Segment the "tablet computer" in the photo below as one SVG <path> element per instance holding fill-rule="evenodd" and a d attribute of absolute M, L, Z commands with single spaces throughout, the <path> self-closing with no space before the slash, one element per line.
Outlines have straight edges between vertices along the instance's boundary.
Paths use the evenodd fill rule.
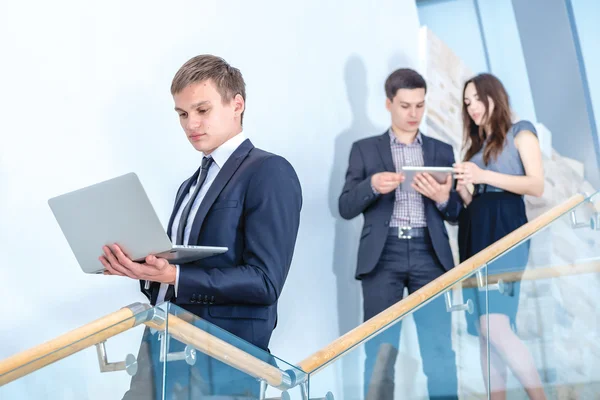
<path fill-rule="evenodd" d="M 423 166 L 424 167 L 411 166 L 402 166 L 402 172 L 405 176 L 405 181 L 402 183 L 401 188 L 402 191 L 415 192 L 411 185 L 412 185 L 415 175 L 422 173 L 427 173 L 433 177 L 440 184 L 444 184 L 449 174 L 453 178 L 453 171 L 454 171 L 452 167 L 429 167 Z"/>

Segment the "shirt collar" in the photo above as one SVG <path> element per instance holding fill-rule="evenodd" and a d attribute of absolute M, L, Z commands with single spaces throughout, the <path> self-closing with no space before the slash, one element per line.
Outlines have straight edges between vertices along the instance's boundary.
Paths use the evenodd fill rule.
<path fill-rule="evenodd" d="M 212 152 L 210 156 L 213 158 L 215 164 L 221 169 L 226 162 L 237 149 L 246 139 L 244 131 L 243 131 L 228 140 Z"/>
<path fill-rule="evenodd" d="M 397 139 L 391 127 L 390 127 L 388 131 L 388 133 L 390 137 L 390 142 L 393 144 L 402 144 Z M 419 130 L 416 137 L 415 136 L 415 140 L 411 145 L 417 144 L 422 145 L 422 135 L 420 130 Z"/>

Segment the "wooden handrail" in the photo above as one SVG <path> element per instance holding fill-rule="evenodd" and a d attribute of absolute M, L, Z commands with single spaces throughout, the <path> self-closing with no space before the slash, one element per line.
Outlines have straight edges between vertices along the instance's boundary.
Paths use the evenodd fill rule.
<path fill-rule="evenodd" d="M 164 318 L 157 317 L 162 310 L 158 309 L 151 310 L 151 305 L 137 303 L 131 306 L 124 308 L 42 344 L 14 355 L 0 362 L 0 386 L 4 385 L 93 345 L 100 343 L 141 323 L 160 331 L 167 329 L 169 334 L 179 341 L 192 347 L 220 361 L 254 377 L 265 381 L 271 386 L 284 390 L 292 386 L 292 378 L 285 372 L 214 336 L 175 315 L 168 313 L 168 324 Z M 137 311 L 154 311 L 141 318 L 133 318 Z"/>
<path fill-rule="evenodd" d="M 19 353 L 0 361 L 0 386 L 8 383 L 93 345 L 104 341 L 135 326 L 138 322 L 134 316 L 137 308 L 141 311 L 150 308 L 137 303 L 112 313 L 42 344 Z"/>
<path fill-rule="evenodd" d="M 488 275 L 487 280 L 487 284 L 494 284 L 501 280 L 504 282 L 512 282 L 534 280 L 548 279 L 575 275 L 600 272 L 600 261 L 592 261 L 588 262 L 551 267 L 538 268 L 525 270 L 524 272 L 510 272 Z M 467 278 L 462 283 L 462 288 L 472 288 L 478 286 L 476 278 Z"/>
<path fill-rule="evenodd" d="M 337 339 L 331 343 L 302 361 L 297 366 L 306 373 L 314 374 L 328 365 L 342 354 L 408 313 L 424 305 L 434 297 L 470 275 L 480 267 L 545 227 L 568 211 L 585 201 L 584 195 L 578 194 L 534 219 L 465 261 L 438 278 L 408 296 Z"/>

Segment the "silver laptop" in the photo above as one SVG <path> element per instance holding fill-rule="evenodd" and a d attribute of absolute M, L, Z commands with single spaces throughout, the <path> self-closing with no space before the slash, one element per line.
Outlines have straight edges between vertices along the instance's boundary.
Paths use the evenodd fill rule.
<path fill-rule="evenodd" d="M 165 232 L 153 207 L 143 188 L 139 179 L 135 173 L 131 173 L 49 199 L 48 203 L 82 270 L 87 273 L 102 273 L 105 268 L 98 259 L 103 254 L 102 249 L 104 245 L 117 243 L 132 260 L 141 261 L 148 255 L 152 254 L 166 259 L 173 264 L 180 264 L 227 252 L 228 247 L 194 246 L 181 246 L 173 245 Z"/>

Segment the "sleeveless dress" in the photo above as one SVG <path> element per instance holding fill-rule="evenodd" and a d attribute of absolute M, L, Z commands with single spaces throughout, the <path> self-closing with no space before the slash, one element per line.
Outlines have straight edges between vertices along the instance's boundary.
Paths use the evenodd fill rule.
<path fill-rule="evenodd" d="M 461 262 L 469 258 L 526 223 L 527 221 L 523 196 L 509 192 L 484 184 L 473 197 L 472 202 L 462 212 L 459 219 L 459 253 Z M 472 157 L 471 161 L 481 168 L 505 174 L 520 176 L 525 175 L 524 167 L 515 144 L 515 137 L 521 132 L 527 130 L 537 135 L 535 128 L 529 121 L 521 121 L 514 124 L 508 132 L 503 150 L 496 159 L 492 159 L 486 166 L 483 160 L 483 149 Z M 488 291 L 488 305 L 490 314 L 503 314 L 508 316 L 512 326 L 515 330 L 520 290 L 520 282 L 505 283 L 504 295 L 495 290 Z M 526 241 L 488 264 L 488 275 L 509 272 L 523 272 L 527 264 L 529 255 L 529 241 Z M 475 288 L 463 289 L 464 303 L 470 298 L 474 304 L 474 314 L 466 313 L 468 333 L 478 336 L 480 316 L 486 315 L 486 293 Z"/>

